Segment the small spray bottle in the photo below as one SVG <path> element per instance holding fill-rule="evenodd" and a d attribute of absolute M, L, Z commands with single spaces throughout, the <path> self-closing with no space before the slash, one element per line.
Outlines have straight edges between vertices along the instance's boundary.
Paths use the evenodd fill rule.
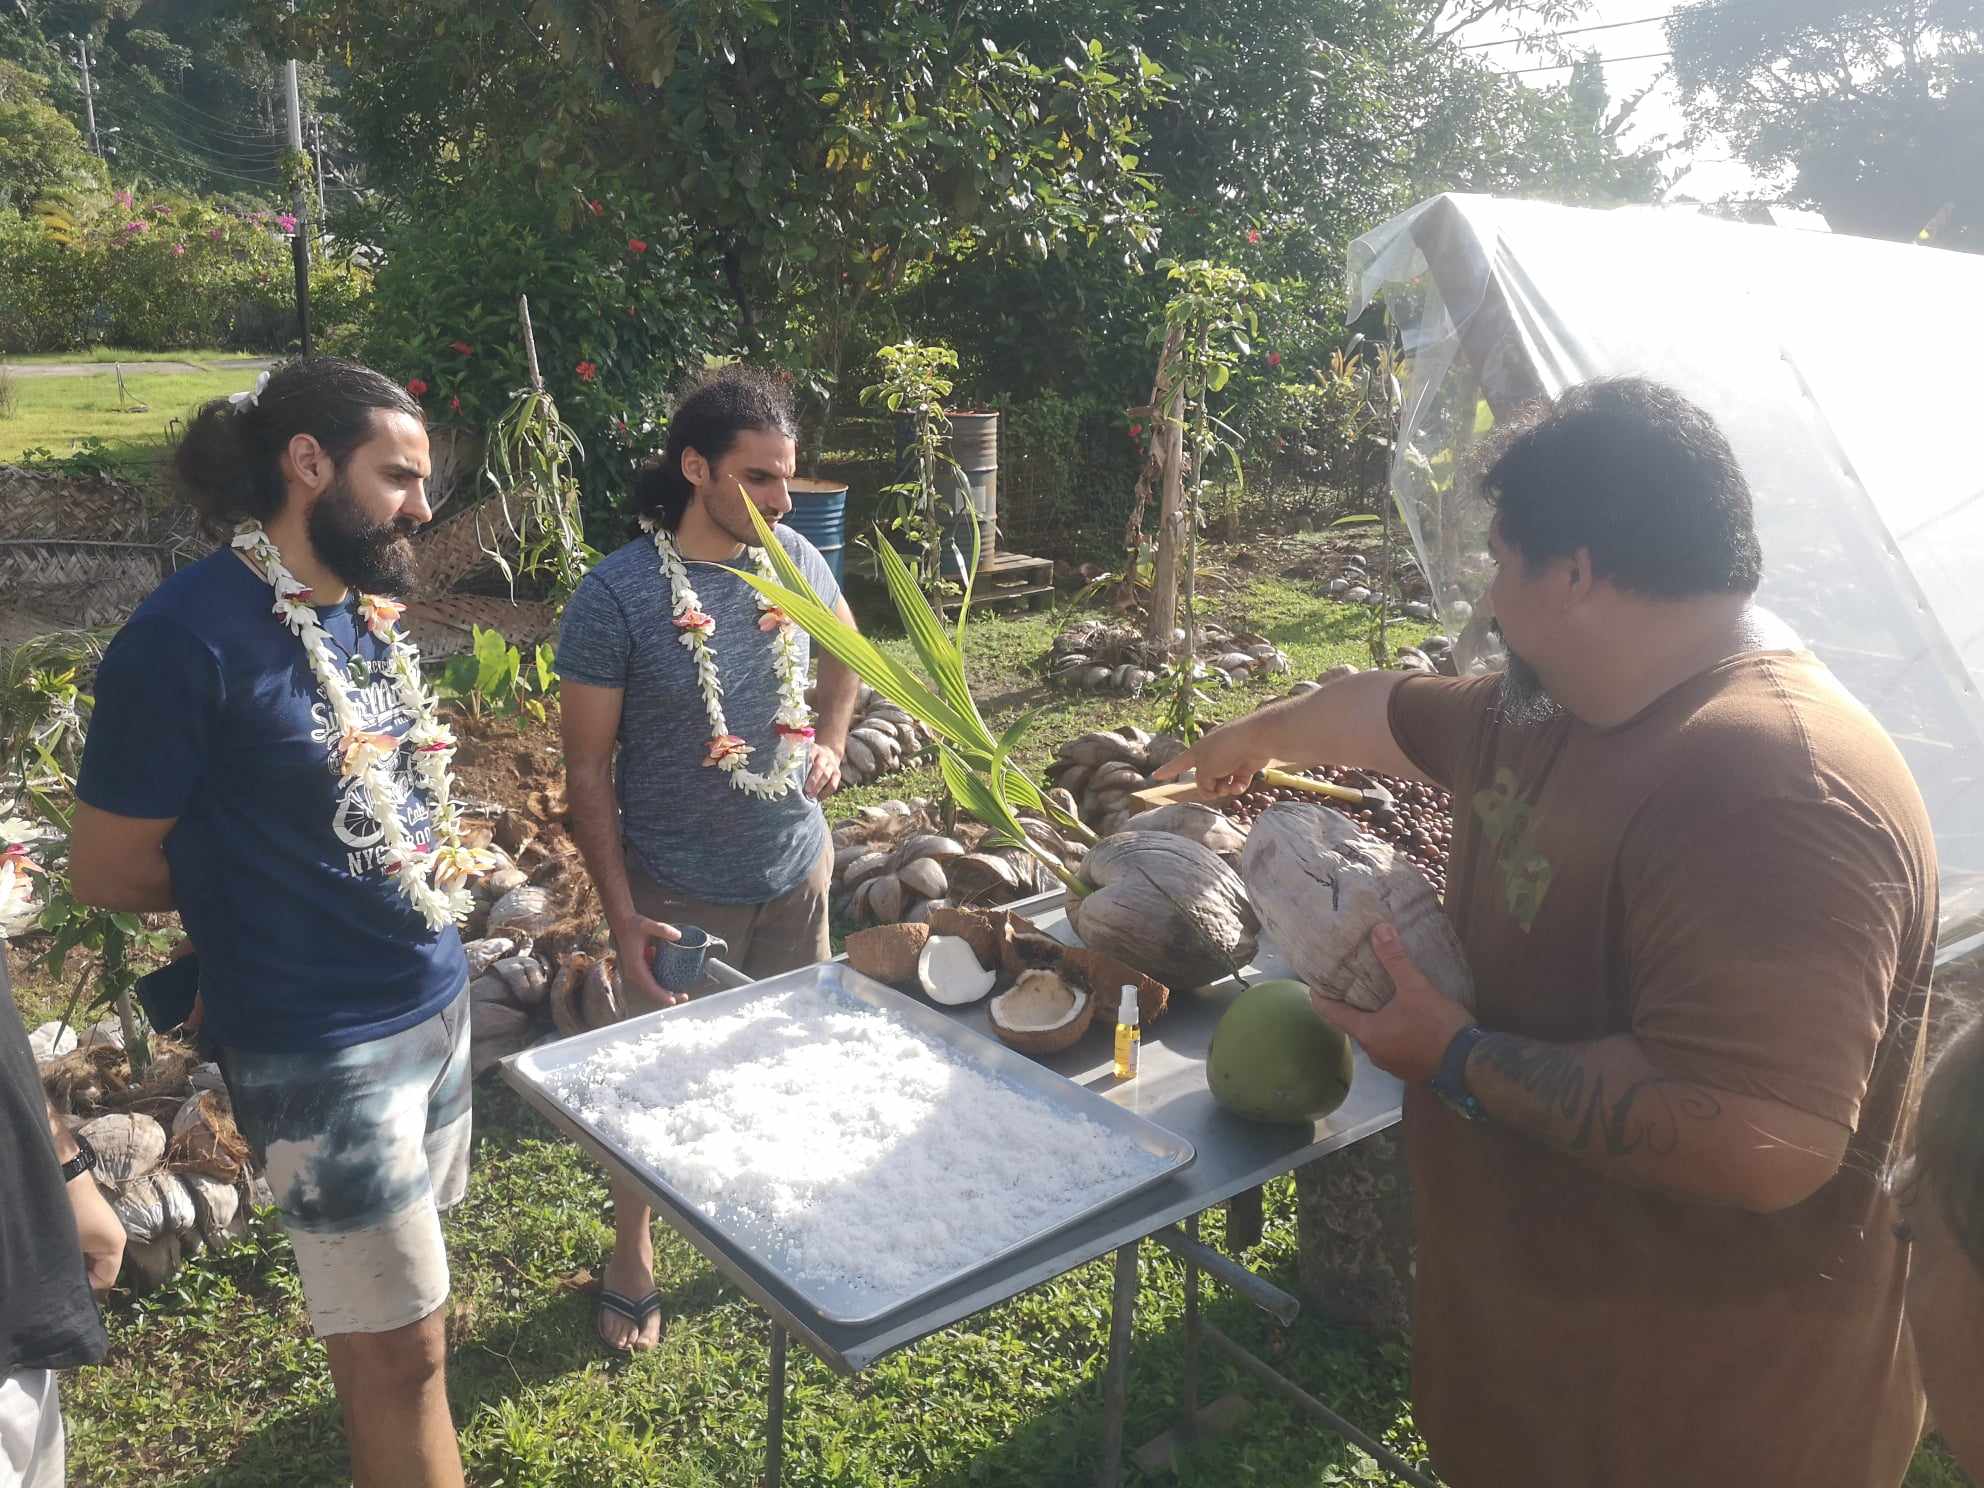
<path fill-rule="evenodd" d="M 1114 1075 L 1117 1080 L 1130 1080 L 1138 1072 L 1140 1048 L 1139 1007 L 1137 989 L 1132 985 L 1124 985 L 1121 991 L 1114 1045 Z"/>

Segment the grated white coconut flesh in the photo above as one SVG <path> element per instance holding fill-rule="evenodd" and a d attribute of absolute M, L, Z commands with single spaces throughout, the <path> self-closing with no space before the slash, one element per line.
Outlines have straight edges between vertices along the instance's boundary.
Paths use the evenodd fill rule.
<path fill-rule="evenodd" d="M 546 1076 L 546 1086 L 579 1117 L 652 1168 L 705 1215 L 759 1237 L 767 1259 L 795 1286 L 822 1285 L 887 1296 L 907 1296 L 1040 1233 L 1156 1172 L 1163 1161 L 1099 1125 L 1006 1083 L 974 1061 L 862 1004 L 814 987 L 757 1000 L 736 1013 L 708 1019 L 665 1019 L 639 1040 L 607 1045 L 576 1065 Z"/>

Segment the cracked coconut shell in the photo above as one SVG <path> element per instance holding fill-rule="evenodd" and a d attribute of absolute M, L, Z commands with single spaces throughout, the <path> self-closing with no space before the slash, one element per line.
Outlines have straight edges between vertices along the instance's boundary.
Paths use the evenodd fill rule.
<path fill-rule="evenodd" d="M 1130 830 L 1107 837 L 1086 856 L 1081 877 L 1095 889 L 1068 907 L 1068 918 L 1084 944 L 1176 989 L 1197 988 L 1234 974 L 1253 959 L 1259 926 L 1240 878 L 1211 849 L 1172 833 Z"/>
<path fill-rule="evenodd" d="M 891 985 L 916 983 L 919 957 L 931 934 L 930 926 L 923 924 L 883 924 L 848 935 L 846 942 L 846 955 L 849 966 L 858 973 Z"/>
<path fill-rule="evenodd" d="M 1363 833 L 1350 819 L 1331 808 L 1284 802 L 1263 813 L 1250 833 L 1241 868 L 1248 893 L 1268 935 L 1296 974 L 1315 992 L 1368 1011 L 1383 1007 L 1395 993 L 1393 983 L 1368 943 L 1372 929 L 1384 920 L 1393 923 L 1411 960 L 1443 993 L 1472 1008 L 1474 985 L 1462 946 L 1429 881 L 1387 842 Z"/>

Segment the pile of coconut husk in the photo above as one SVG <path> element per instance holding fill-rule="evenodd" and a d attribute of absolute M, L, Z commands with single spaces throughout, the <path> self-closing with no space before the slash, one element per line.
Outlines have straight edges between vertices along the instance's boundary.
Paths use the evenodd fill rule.
<path fill-rule="evenodd" d="M 899 772 L 907 762 L 932 743 L 934 737 L 907 712 L 862 683 L 841 764 L 841 785 L 849 787 L 861 786 Z M 809 703 L 814 703 L 814 693 L 809 691 Z"/>
<path fill-rule="evenodd" d="M 935 909 L 1005 904 L 1056 888 L 1059 879 L 1032 852 L 993 840 L 986 826 L 961 818 L 947 827 L 931 801 L 919 798 L 867 806 L 834 830 L 834 893 L 857 924 L 923 923 Z M 1070 871 L 1079 866 L 1086 846 L 1039 816 L 1022 814 L 1020 821 L 1031 839 Z"/>
<path fill-rule="evenodd" d="M 248 1145 L 235 1124 L 218 1066 L 201 1062 L 193 1048 L 166 1036 L 150 1039 L 151 1060 L 142 1076 L 134 1074 L 115 1018 L 79 1031 L 51 1021 L 31 1034 L 44 1090 L 50 1105 L 99 1155 L 94 1178 L 127 1234 L 121 1284 L 141 1293 L 163 1285 L 202 1245 L 218 1250 L 242 1232 L 256 1176 L 251 1172 Z"/>
<path fill-rule="evenodd" d="M 1121 830 L 1142 805 L 1131 797 L 1154 783 L 1151 773 L 1184 751 L 1184 743 L 1171 735 L 1155 735 L 1131 725 L 1116 729 L 1087 733 L 1062 744 L 1046 773 L 1051 784 L 1064 795 L 1059 804 L 1102 837 Z"/>
<path fill-rule="evenodd" d="M 1152 646 L 1140 627 L 1098 619 L 1085 619 L 1063 631 L 1051 644 L 1048 662 L 1049 679 L 1060 685 L 1092 692 L 1141 693 L 1169 660 L 1163 648 Z M 1260 634 L 1233 632 L 1216 622 L 1200 625 L 1196 650 L 1203 678 L 1222 686 L 1241 685 L 1257 675 L 1284 674 L 1291 670 L 1287 656 Z M 1182 628 L 1173 632 L 1173 647 L 1184 644 L 1185 634 Z"/>

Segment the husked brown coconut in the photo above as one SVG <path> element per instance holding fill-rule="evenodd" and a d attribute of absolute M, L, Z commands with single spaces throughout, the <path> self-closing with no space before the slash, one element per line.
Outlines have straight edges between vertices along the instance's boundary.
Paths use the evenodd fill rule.
<path fill-rule="evenodd" d="M 888 984 L 907 984 L 916 982 L 919 955 L 931 934 L 930 926 L 921 924 L 882 924 L 847 936 L 846 953 L 849 966 L 861 974 Z"/>
<path fill-rule="evenodd" d="M 1068 906 L 1068 918 L 1085 945 L 1175 988 L 1198 988 L 1237 972 L 1255 956 L 1259 926 L 1240 879 L 1212 850 L 1175 833 L 1131 831 L 1106 837 L 1086 858 L 1081 876 L 1094 890 Z"/>

